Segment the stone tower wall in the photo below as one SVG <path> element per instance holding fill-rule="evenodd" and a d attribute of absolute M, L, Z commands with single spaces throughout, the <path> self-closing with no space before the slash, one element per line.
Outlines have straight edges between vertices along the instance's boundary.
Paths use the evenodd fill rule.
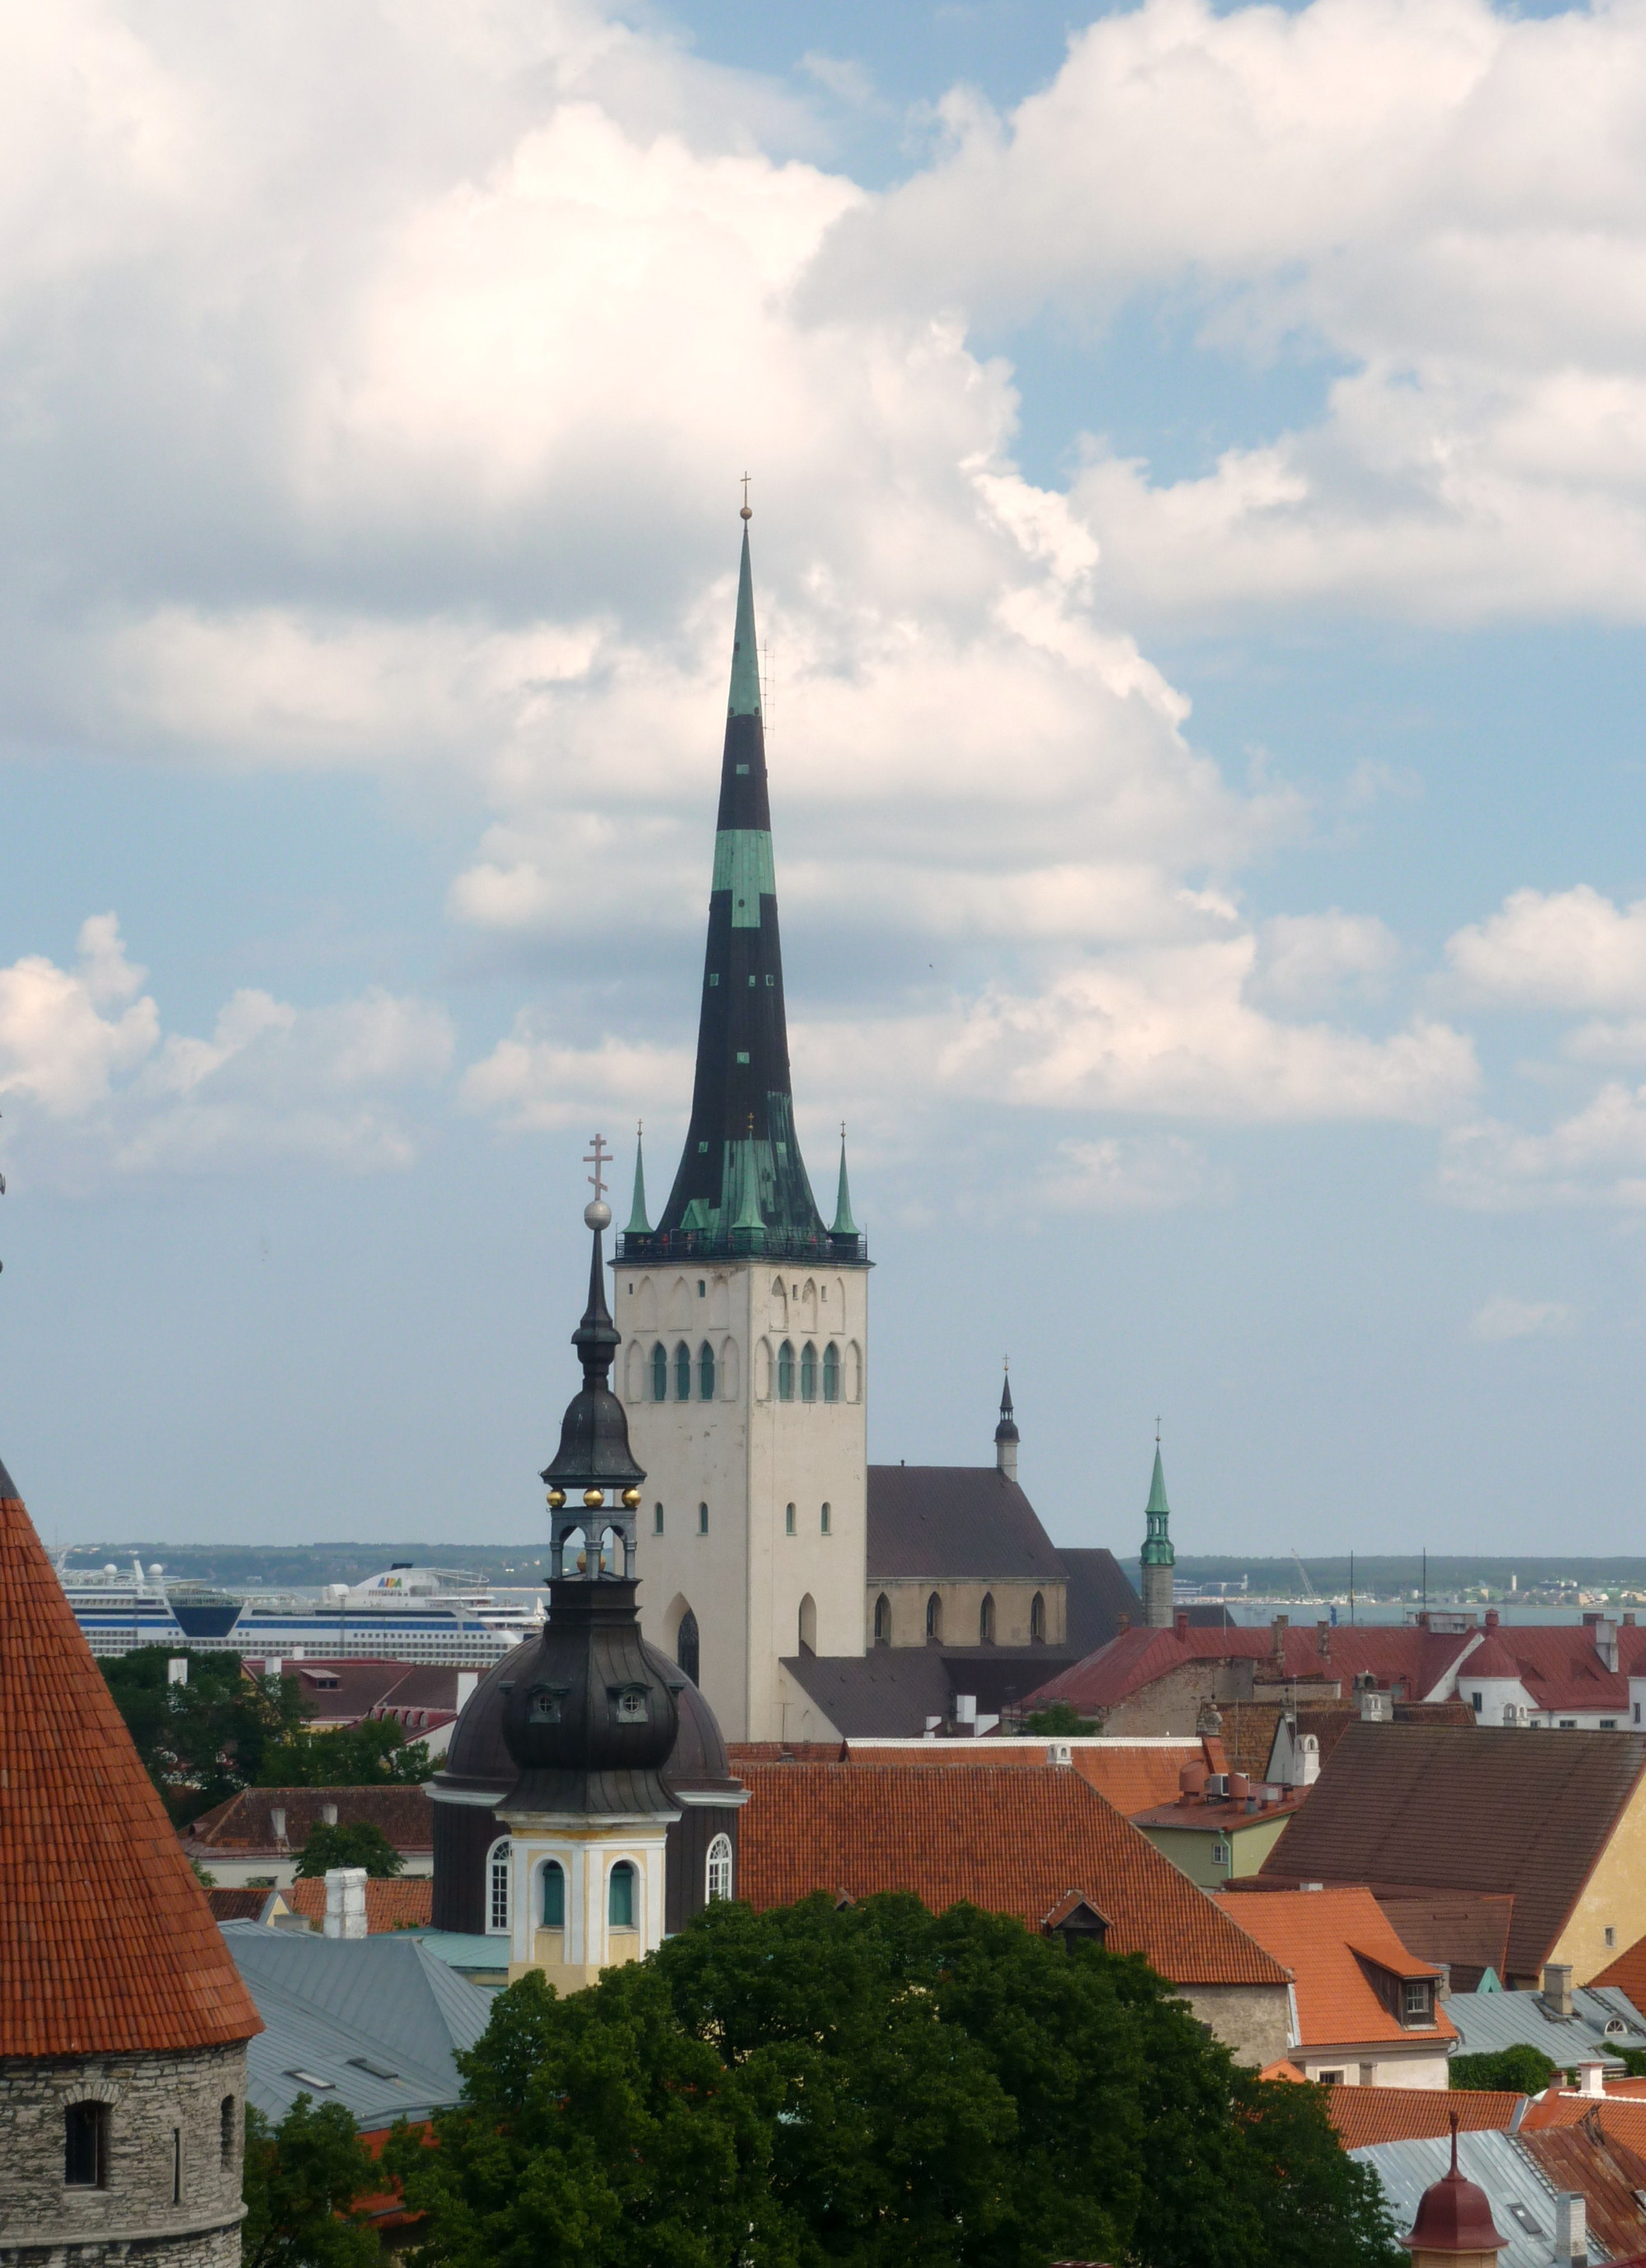
<path fill-rule="evenodd" d="M 1173 1568 L 1170 1565 L 1144 1565 L 1141 1568 L 1141 1593 L 1145 1625 L 1155 1628 L 1171 1628 L 1173 1621 Z"/>
<path fill-rule="evenodd" d="M 0 2268 L 33 2268 L 72 2245 L 82 2268 L 107 2260 L 158 2268 L 239 2268 L 247 2066 L 245 2047 L 236 2044 L 172 2054 L 140 2054 L 49 2060 L 0 2059 Z M 107 2181 L 99 2188 L 65 2187 L 65 2113 L 70 2103 L 90 2099 L 108 2106 Z M 181 2198 L 174 2200 L 174 2132 L 182 2134 Z M 233 2097 L 230 2148 L 223 2149 L 223 2102 Z"/>

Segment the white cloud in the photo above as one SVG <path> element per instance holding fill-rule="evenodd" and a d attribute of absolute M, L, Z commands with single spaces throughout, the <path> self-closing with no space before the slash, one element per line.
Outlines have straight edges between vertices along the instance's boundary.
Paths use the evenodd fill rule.
<path fill-rule="evenodd" d="M 1497 1343 L 1536 1336 L 1562 1336 L 1574 1328 L 1574 1310 L 1565 1303 L 1529 1301 L 1503 1293 L 1482 1303 L 1469 1319 L 1469 1336 L 1482 1342 Z"/>
<path fill-rule="evenodd" d="M 511 1035 L 463 1074 L 459 1093 L 466 1108 L 492 1116 L 509 1131 L 551 1130 L 578 1123 L 592 1115 L 608 1123 L 672 1104 L 680 1113 L 690 1096 L 693 1059 L 690 1051 L 607 1040 L 583 1049 L 542 1034 L 531 1012 L 523 1011 Z"/>
<path fill-rule="evenodd" d="M 163 1033 L 154 998 L 136 995 L 145 973 L 129 962 L 113 913 L 83 924 L 78 967 L 68 972 L 35 955 L 0 970 L 0 1093 L 19 1098 L 14 1121 L 19 1174 L 82 1189 L 114 1174 L 239 1170 L 283 1160 L 364 1171 L 410 1162 L 414 1139 L 390 1100 L 407 1088 L 440 1081 L 450 1064 L 454 1035 L 443 1008 L 373 988 L 356 999 L 303 1010 L 258 990 L 239 990 L 224 1006 L 209 1039 Z"/>
<path fill-rule="evenodd" d="M 1159 1211 L 1226 1198 L 1231 1185 L 1228 1175 L 1214 1168 L 1198 1146 L 1175 1136 L 1151 1141 L 1111 1137 L 1091 1141 L 1068 1140 L 1059 1145 L 1053 1170 L 1040 1196 L 1051 1211 L 1134 1212 Z"/>
<path fill-rule="evenodd" d="M 1529 887 L 1511 894 L 1496 914 L 1453 935 L 1445 951 L 1452 970 L 1470 998 L 1495 1005 L 1576 1010 L 1646 1010 L 1646 900 L 1621 909 L 1587 884 L 1549 895 Z"/>
<path fill-rule="evenodd" d="M 1646 1205 L 1646 1090 L 1611 1081 L 1577 1112 L 1545 1134 L 1523 1130 L 1493 1119 L 1469 1124 L 1451 1131 L 1444 1142 L 1439 1183 L 1442 1193 L 1460 1204 L 1483 1210 L 1522 1210 L 1539 1205 L 1600 1204 L 1634 1211 Z"/>
<path fill-rule="evenodd" d="M 1400 943 L 1385 924 L 1374 917 L 1345 915 L 1334 909 L 1322 916 L 1275 917 L 1260 924 L 1256 981 L 1263 998 L 1295 1009 L 1333 1005 L 1347 985 L 1375 994 L 1400 959 Z"/>

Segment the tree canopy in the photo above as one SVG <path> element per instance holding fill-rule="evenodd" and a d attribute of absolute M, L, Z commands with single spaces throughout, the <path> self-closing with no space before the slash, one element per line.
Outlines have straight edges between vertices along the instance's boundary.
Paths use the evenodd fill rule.
<path fill-rule="evenodd" d="M 370 1877 L 381 1878 L 398 1876 L 403 1870 L 405 1860 L 378 1826 L 370 1822 L 320 1823 L 312 1829 L 298 1857 L 295 1871 L 298 1879 L 321 1879 L 331 1868 L 364 1867 Z"/>
<path fill-rule="evenodd" d="M 392 1717 L 365 1719 L 356 1725 L 316 1732 L 296 1727 L 264 1749 L 258 1772 L 258 1784 L 266 1786 L 360 1786 L 382 1784 L 420 1785 L 430 1778 L 434 1768 L 425 1742 L 408 1742 L 401 1725 Z"/>
<path fill-rule="evenodd" d="M 297 1680 L 246 1676 L 238 1655 L 186 1649 L 187 1683 L 169 1683 L 168 1663 L 180 1657 L 173 1648 L 150 1646 L 100 1662 L 107 1683 L 145 1767 L 175 1821 L 181 1825 L 257 1780 L 266 1755 L 296 1734 L 304 1718 Z"/>
<path fill-rule="evenodd" d="M 1522 2043 L 1497 2051 L 1453 2055 L 1447 2066 L 1447 2084 L 1454 2088 L 1473 2091 L 1506 2091 L 1532 2095 L 1542 2092 L 1556 2072 L 1556 2064 L 1529 2043 Z"/>
<path fill-rule="evenodd" d="M 1024 1718 L 1022 1730 L 1032 1735 L 1053 1738 L 1084 1737 L 1095 1734 L 1101 1730 L 1099 1720 L 1083 1718 L 1070 1702 L 1060 1699 Z"/>
<path fill-rule="evenodd" d="M 1374 2177 L 1343 2154 L 1315 2087 L 1266 2084 L 1238 2067 L 1143 1961 L 1032 1936 L 1016 1921 L 959 1905 L 935 1917 L 912 1897 L 888 1894 L 840 1911 L 826 1896 L 764 1914 L 719 1902 L 654 1955 L 562 2001 L 536 1973 L 501 1994 L 486 2036 L 462 2061 L 464 2101 L 436 2119 L 434 2142 L 400 2129 L 385 2157 L 428 2224 L 421 2259 L 436 2268 L 1041 2268 L 1056 2257 L 1124 2260 L 1145 2268 L 1393 2268 L 1402 2261 Z"/>
<path fill-rule="evenodd" d="M 382 2186 L 382 2178 L 359 2139 L 351 2113 L 340 2102 L 316 2106 L 302 2093 L 277 2127 L 248 2104 L 246 2110 L 243 2197 L 247 2209 L 241 2233 L 242 2268 L 377 2268 L 382 2256 L 378 2237 L 353 2211 L 356 2199 Z"/>

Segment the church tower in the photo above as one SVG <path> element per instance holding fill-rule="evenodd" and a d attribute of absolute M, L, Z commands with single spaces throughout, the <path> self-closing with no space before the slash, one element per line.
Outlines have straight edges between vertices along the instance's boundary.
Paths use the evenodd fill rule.
<path fill-rule="evenodd" d="M 1142 1595 L 1144 1624 L 1149 1627 L 1171 1628 L 1173 1619 L 1173 1572 L 1176 1555 L 1168 1533 L 1170 1514 L 1158 1439 L 1146 1513 L 1146 1537 L 1141 1551 Z"/>
<path fill-rule="evenodd" d="M 824 1225 L 802 1158 L 794 1123 L 746 505 L 691 1118 L 675 1181 L 657 1226 L 649 1226 L 638 1155 L 634 1209 L 615 1258 L 615 1322 L 623 1343 L 618 1375 L 636 1454 L 650 1476 L 641 1516 L 647 1565 L 646 1634 L 698 1683 L 730 1741 L 781 1739 L 786 1732 L 783 1660 L 803 1653 L 860 1656 L 865 1652 L 867 1249 L 852 1219 L 843 1145 L 834 1222 Z"/>

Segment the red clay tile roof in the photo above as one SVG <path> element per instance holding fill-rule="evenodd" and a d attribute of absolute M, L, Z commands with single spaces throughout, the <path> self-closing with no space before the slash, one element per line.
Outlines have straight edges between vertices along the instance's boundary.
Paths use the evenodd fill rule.
<path fill-rule="evenodd" d="M 911 1890 L 935 1911 L 963 1900 L 1017 1917 L 1032 1930 L 1073 1890 L 1106 1918 L 1111 1950 L 1143 1954 L 1159 1972 L 1179 1984 L 1283 1984 L 1287 1972 L 1207 1895 L 1169 1863 L 1078 1774 L 1068 1769 L 964 1764 L 947 1768 L 742 1763 L 738 1772 L 752 1793 L 740 1826 L 740 1891 L 757 1909 L 788 1904 L 819 1889 L 859 1898 L 882 1890 Z"/>
<path fill-rule="evenodd" d="M 0 1464 L 0 2056 L 38 2057 L 178 2051 L 246 2040 L 262 2029 L 260 2019 L 34 1529 L 4 1466 Z"/>
<path fill-rule="evenodd" d="M 1260 1871 L 1266 1875 L 1334 1882 L 1510 1892 L 1515 1897 L 1507 1960 L 1511 1977 L 1537 1977 L 1595 1862 L 1638 1789 L 1646 1764 L 1646 1737 L 1619 1732 L 1528 1732 L 1522 1729 L 1362 1724 L 1350 1726 L 1325 1766 L 1306 1805 L 1295 1815 Z"/>
<path fill-rule="evenodd" d="M 1328 2091 L 1326 2111 L 1346 2150 L 1408 2139 L 1444 2138 L 1450 2132 L 1450 2118 L 1455 2114 L 1460 2132 L 1508 2131 L 1526 2099 L 1512 2092 L 1388 2087 L 1333 2086 Z"/>
<path fill-rule="evenodd" d="M 420 1857 L 432 1852 L 432 1802 L 419 1786 L 383 1786 L 359 1787 L 247 1788 L 197 1817 L 185 1831 L 187 1850 L 209 1867 L 214 1852 L 226 1856 L 301 1850 L 313 1828 L 321 1822 L 322 1806 L 334 1805 L 341 1824 L 368 1822 L 378 1826 L 398 1851 Z M 283 1843 L 276 1836 L 271 1813 L 276 1807 L 285 1810 L 286 1827 Z"/>
<path fill-rule="evenodd" d="M 1128 1815 L 1139 1827 L 1165 1828 L 1223 1835 L 1290 1817 L 1307 1797 L 1308 1790 L 1288 1791 L 1281 1799 L 1251 1812 L 1244 1800 L 1200 1800 L 1186 1805 L 1177 1801 Z"/>
<path fill-rule="evenodd" d="M 1613 1986 L 1622 1990 L 1637 2008 L 1642 2006 L 1641 1995 L 1646 1992 L 1646 1936 L 1624 1950 L 1591 1981 L 1595 1986 Z"/>
<path fill-rule="evenodd" d="M 1085 1740 L 1070 1742 L 1072 1767 L 1126 1816 L 1177 1800 L 1182 1770 L 1203 1758 L 1199 1742 L 1167 1746 L 1117 1739 L 1113 1742 Z M 871 1741 L 850 1741 L 843 1762 L 910 1766 L 975 1763 L 1041 1768 L 1048 1762 L 1047 1739 L 1002 1741 L 990 1736 L 982 1741 L 928 1741 L 894 1749 Z M 834 1757 L 819 1755 L 815 1760 L 832 1761 Z"/>
<path fill-rule="evenodd" d="M 1477 1892 L 1408 1893 L 1379 1889 L 1376 1894 L 1389 1921 L 1403 1942 L 1422 1958 L 1448 1966 L 1453 1991 L 1477 1990 L 1485 1969 L 1489 1966 L 1502 1983 L 1507 1970 L 1509 1934 L 1515 1904 L 1511 1896 Z"/>
<path fill-rule="evenodd" d="M 386 1933 L 400 1928 L 430 1928 L 432 1925 L 433 1878 L 425 1876 L 408 1879 L 369 1879 L 365 1886 L 367 1933 Z M 326 1883 L 321 1878 L 297 1881 L 282 1894 L 290 1910 L 318 1926 L 323 1921 L 326 1906 Z"/>
<path fill-rule="evenodd" d="M 1416 1625 L 1317 1628 L 1200 1628 L 1192 1624 L 1185 1629 L 1134 1629 L 1047 1682 L 1025 1705 L 1043 1705 L 1061 1697 L 1083 1709 L 1112 1708 L 1168 1672 L 1190 1662 L 1251 1660 L 1260 1683 L 1267 1667 L 1284 1681 L 1339 1680 L 1346 1690 L 1354 1676 L 1370 1673 L 1383 1688 L 1403 1687 L 1406 1700 L 1422 1701 L 1446 1682 L 1463 1656 L 1481 1640 L 1478 1630 L 1451 1634 Z"/>
<path fill-rule="evenodd" d="M 260 1920 L 273 1893 L 266 1888 L 254 1888 L 214 1886 L 206 1891 L 207 1901 L 214 1920 L 220 1924 L 233 1920 Z"/>
<path fill-rule="evenodd" d="M 1282 1963 L 1293 1971 L 1301 2046 L 1311 2048 L 1375 2041 L 1409 2043 L 1433 2039 L 1444 2051 L 1457 2037 L 1456 2028 L 1438 2003 L 1433 2029 L 1407 2028 L 1384 2006 L 1357 1955 L 1401 1977 L 1434 1976 L 1433 1967 L 1416 1959 L 1396 1935 L 1370 1891 L 1358 1887 L 1252 1896 L 1231 1889 L 1221 1893 L 1220 1903 Z"/>

